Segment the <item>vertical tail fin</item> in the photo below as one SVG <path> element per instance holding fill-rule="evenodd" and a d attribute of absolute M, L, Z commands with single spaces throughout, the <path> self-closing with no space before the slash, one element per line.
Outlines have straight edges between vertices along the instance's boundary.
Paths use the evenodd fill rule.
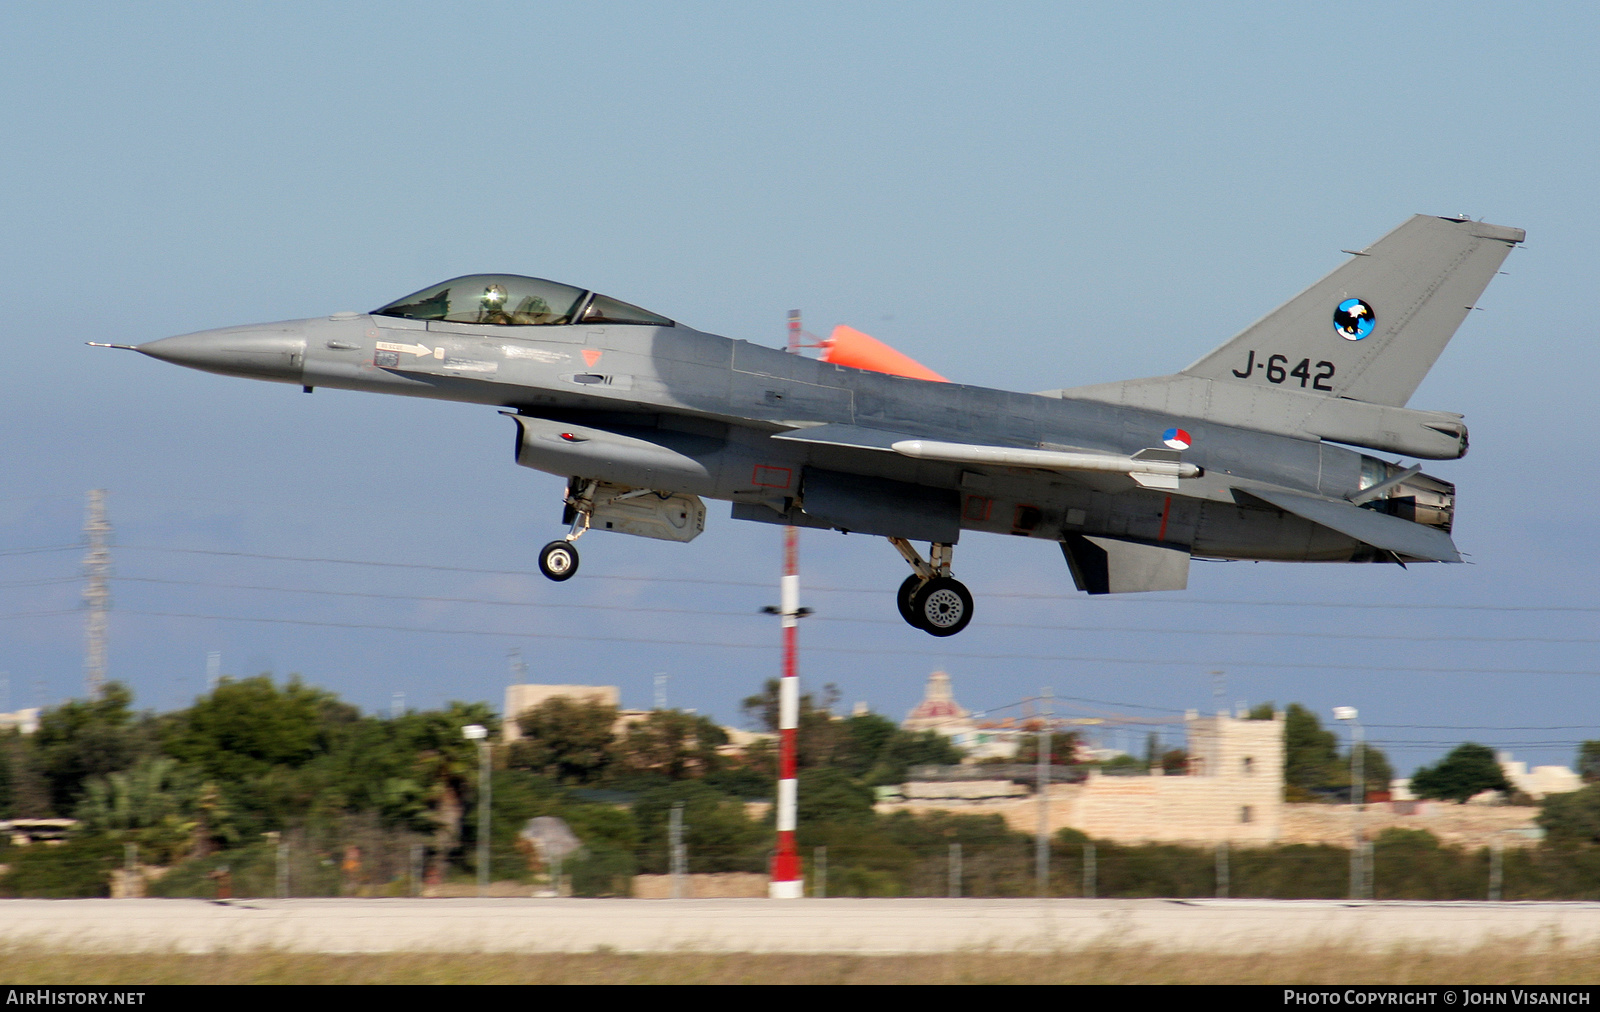
<path fill-rule="evenodd" d="M 1465 220 L 1416 215 L 1306 290 L 1185 370 L 1183 375 L 1266 385 L 1384 405 L 1404 406 L 1515 244 L 1525 239 L 1524 230 Z"/>

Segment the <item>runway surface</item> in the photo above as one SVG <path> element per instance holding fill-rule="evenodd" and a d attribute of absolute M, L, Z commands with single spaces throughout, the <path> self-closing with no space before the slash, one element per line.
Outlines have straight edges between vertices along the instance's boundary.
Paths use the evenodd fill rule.
<path fill-rule="evenodd" d="M 974 950 L 1037 952 L 1116 946 L 1167 952 L 1276 952 L 1322 944 L 1457 951 L 1493 942 L 1522 940 L 1534 945 L 1600 946 L 1600 903 L 1435 903 L 1235 900 L 1160 900 L 826 899 L 822 900 L 320 899 L 205 901 L 147 900 L 0 900 L 0 944 L 97 952 L 205 952 L 268 949 L 316 953 L 443 952 L 738 952 L 882 954 Z"/>

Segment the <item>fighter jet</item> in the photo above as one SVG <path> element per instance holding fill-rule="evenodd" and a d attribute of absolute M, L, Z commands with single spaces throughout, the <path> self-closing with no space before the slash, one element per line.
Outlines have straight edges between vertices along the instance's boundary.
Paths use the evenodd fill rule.
<path fill-rule="evenodd" d="M 1078 589 L 1092 595 L 1186 589 L 1191 559 L 1396 563 L 1462 561 L 1451 538 L 1456 487 L 1392 456 L 1448 461 L 1465 455 L 1469 439 L 1461 414 L 1408 408 L 1407 402 L 1524 231 L 1460 218 L 1417 215 L 1380 239 L 1195 363 L 1169 376 L 1021 394 L 953 383 L 848 327 L 835 332 L 820 360 L 705 332 L 586 288 L 513 274 L 469 275 L 436 284 L 371 311 L 207 331 L 157 340 L 132 348 L 150 357 L 215 373 L 294 384 L 462 401 L 499 407 L 515 423 L 515 462 L 567 478 L 561 518 L 568 532 L 539 552 L 539 569 L 553 581 L 567 581 L 578 571 L 577 539 L 591 529 L 688 543 L 705 528 L 705 498 L 730 501 L 732 518 L 884 537 L 910 565 L 896 600 L 904 621 L 935 636 L 953 636 L 973 618 L 973 596 L 953 575 L 953 550 L 966 530 L 1056 542 Z"/>

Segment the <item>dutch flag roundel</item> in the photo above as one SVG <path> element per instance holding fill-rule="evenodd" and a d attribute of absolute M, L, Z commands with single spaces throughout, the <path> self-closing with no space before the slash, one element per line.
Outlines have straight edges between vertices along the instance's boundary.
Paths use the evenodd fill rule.
<path fill-rule="evenodd" d="M 1190 433 L 1182 428 L 1172 427 L 1164 432 L 1162 438 L 1165 445 L 1170 448 L 1177 450 L 1187 450 L 1191 445 L 1192 440 Z"/>

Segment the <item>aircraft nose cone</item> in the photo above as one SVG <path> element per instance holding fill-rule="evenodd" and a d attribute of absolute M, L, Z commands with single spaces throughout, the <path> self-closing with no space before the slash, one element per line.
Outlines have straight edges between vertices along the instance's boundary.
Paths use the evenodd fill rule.
<path fill-rule="evenodd" d="M 166 362 L 221 374 L 297 383 L 301 381 L 306 343 L 302 326 L 298 324 L 275 324 L 262 326 L 229 328 L 188 334 L 161 339 L 136 346 L 139 352 Z"/>

